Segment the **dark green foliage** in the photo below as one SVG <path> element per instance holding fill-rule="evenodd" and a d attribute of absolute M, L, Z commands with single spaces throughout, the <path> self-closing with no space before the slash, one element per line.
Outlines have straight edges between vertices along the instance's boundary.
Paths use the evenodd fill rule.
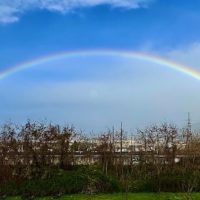
<path fill-rule="evenodd" d="M 75 170 L 68 171 L 64 170 L 48 170 L 46 173 L 46 177 L 43 177 L 36 179 L 25 180 L 19 183 L 15 182 L 10 182 L 1 186 L 0 189 L 0 195 L 8 195 L 12 196 L 21 195 L 25 198 L 37 196 L 46 196 L 51 195 L 56 196 L 65 194 L 80 193 L 91 193 L 106 192 L 110 192 L 119 191 L 120 189 L 118 182 L 112 178 L 105 176 L 102 172 L 97 169 L 91 167 L 85 168 L 87 167 L 82 167 Z"/>
<path fill-rule="evenodd" d="M 181 172 L 175 171 L 165 173 L 157 175 L 152 171 L 151 173 L 144 172 L 148 174 L 134 174 L 127 176 L 122 179 L 119 177 L 114 176 L 106 175 L 98 168 L 94 166 L 80 166 L 75 168 L 72 170 L 62 170 L 57 168 L 53 169 L 46 169 L 41 177 L 26 179 L 18 181 L 10 181 L 5 184 L 1 184 L 0 189 L 0 196 L 21 196 L 25 199 L 32 199 L 36 196 L 51 196 L 58 197 L 64 194 L 69 194 L 82 193 L 87 194 L 121 192 L 119 191 L 136 192 L 184 192 L 191 191 L 200 192 L 200 172 L 185 171 Z M 126 185 L 128 186 L 126 189 Z"/>

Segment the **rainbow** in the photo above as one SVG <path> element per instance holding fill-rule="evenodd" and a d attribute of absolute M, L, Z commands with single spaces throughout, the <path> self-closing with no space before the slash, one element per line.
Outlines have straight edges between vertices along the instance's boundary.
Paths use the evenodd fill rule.
<path fill-rule="evenodd" d="M 84 50 L 80 51 L 70 51 L 53 54 L 38 58 L 35 59 L 27 62 L 21 63 L 15 66 L 9 67 L 5 70 L 4 71 L 0 71 L 0 79 L 2 79 L 6 77 L 19 71 L 39 65 L 50 62 L 62 59 L 71 57 L 90 56 L 114 56 L 127 58 L 132 59 L 136 59 L 153 63 L 163 66 L 182 73 L 195 79 L 200 80 L 200 71 L 194 69 L 194 68 L 181 64 L 174 62 L 164 58 L 159 57 L 154 55 L 129 51 L 109 50 Z"/>

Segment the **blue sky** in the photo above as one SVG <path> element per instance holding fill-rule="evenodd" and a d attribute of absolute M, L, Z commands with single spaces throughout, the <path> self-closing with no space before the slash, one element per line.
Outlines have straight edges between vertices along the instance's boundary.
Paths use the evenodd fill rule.
<path fill-rule="evenodd" d="M 113 4 L 107 5 L 101 4 L 97 6 L 80 7 L 68 12 L 64 13 L 57 11 L 51 11 L 47 9 L 31 8 L 15 15 L 19 17 L 17 22 L 1 23 L 0 29 L 1 59 L 7 55 L 13 53 L 17 60 L 23 60 L 26 51 L 27 58 L 48 54 L 53 52 L 71 49 L 100 48 L 136 49 L 144 48 L 146 46 L 155 49 L 172 49 L 177 47 L 186 45 L 199 40 L 200 30 L 198 27 L 200 18 L 199 10 L 200 8 L 200 2 L 196 0 L 189 1 L 185 0 L 181 1 L 175 0 L 155 0 L 153 1 L 147 0 L 147 6 L 134 9 L 123 7 L 113 8 Z M 0 2 L 9 2 L 9 0 L 3 0 Z M 135 0 L 130 0 L 130 3 Z M 122 2 L 127 0 L 121 0 Z"/>
<path fill-rule="evenodd" d="M 53 120 L 59 123 L 67 122 L 75 124 L 78 128 L 100 130 L 124 121 L 128 129 L 133 129 L 151 123 L 166 121 L 184 125 L 188 110 L 192 114 L 194 123 L 200 122 L 200 116 L 198 108 L 200 83 L 182 74 L 145 62 L 139 62 L 135 60 L 127 60 L 116 58 L 106 58 L 102 56 L 92 57 L 88 56 L 83 59 L 77 58 L 61 60 L 18 72 L 0 80 L 0 92 L 2 100 L 0 118 L 1 122 L 8 120 L 23 122 L 28 118 Z M 91 49 L 111 49 L 130 50 L 155 54 L 198 69 L 200 65 L 200 1 L 196 0 L 80 0 L 40 0 L 0 0 L 0 70 L 4 70 L 19 63 L 39 57 L 63 51 Z"/>

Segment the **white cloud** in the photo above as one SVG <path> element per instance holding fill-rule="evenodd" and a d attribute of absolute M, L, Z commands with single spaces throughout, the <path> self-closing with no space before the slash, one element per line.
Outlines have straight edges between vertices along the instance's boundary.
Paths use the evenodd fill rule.
<path fill-rule="evenodd" d="M 37 9 L 63 13 L 67 13 L 77 8 L 84 7 L 91 7 L 101 5 L 109 5 L 113 7 L 118 7 L 132 9 L 136 9 L 142 7 L 146 7 L 149 3 L 153 1 L 154 0 L 0 0 L 0 23 L 12 23 L 18 21 L 20 17 L 23 13 L 28 11 Z"/>
<path fill-rule="evenodd" d="M 1 5 L 0 3 L 0 23 L 10 23 L 18 21 L 18 17 L 16 16 L 15 16 L 18 12 L 19 11 L 15 8 L 9 7 L 11 6 Z"/>

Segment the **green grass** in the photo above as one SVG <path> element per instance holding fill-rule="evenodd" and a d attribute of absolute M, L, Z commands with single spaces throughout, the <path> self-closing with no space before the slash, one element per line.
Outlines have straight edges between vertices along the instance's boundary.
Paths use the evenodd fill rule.
<path fill-rule="evenodd" d="M 200 200 L 200 193 L 194 193 L 192 194 L 192 198 L 187 198 L 188 195 L 183 193 L 161 193 L 157 194 L 153 193 L 130 193 L 126 196 L 127 195 L 119 193 L 117 194 L 109 194 L 91 195 L 67 195 L 60 198 L 56 198 L 57 199 L 62 200 Z M 45 197 L 43 198 L 37 198 L 37 200 L 49 200 L 56 199 L 52 197 Z M 21 200 L 21 198 L 17 197 L 14 197 L 10 198 L 5 199 L 7 200 Z"/>

